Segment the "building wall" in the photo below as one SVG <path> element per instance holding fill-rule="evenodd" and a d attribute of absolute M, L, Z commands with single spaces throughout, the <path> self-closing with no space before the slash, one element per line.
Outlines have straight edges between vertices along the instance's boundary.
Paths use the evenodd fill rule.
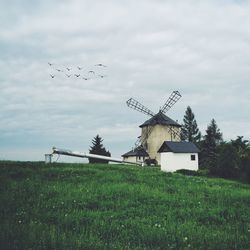
<path fill-rule="evenodd" d="M 139 162 L 145 162 L 143 161 L 149 157 L 144 157 L 140 156 L 142 157 L 136 156 L 129 156 L 127 157 L 123 157 L 124 162 L 125 161 L 134 162 L 134 163 Z"/>
<path fill-rule="evenodd" d="M 160 155 L 158 152 L 159 148 L 160 148 L 164 141 L 179 141 L 178 137 L 171 136 L 171 134 L 169 130 L 170 126 L 156 124 L 153 128 L 146 142 L 143 146 L 146 148 L 149 155 L 151 159 L 156 159 L 159 164 L 160 162 Z M 143 127 L 141 133 L 141 137 L 142 141 L 143 141 L 147 133 L 152 127 L 152 126 L 145 126 L 147 127 Z M 176 132 L 180 134 L 180 128 L 176 127 L 172 127 L 174 128 Z"/>
<path fill-rule="evenodd" d="M 172 172 L 181 169 L 196 170 L 194 171 L 198 170 L 198 153 L 177 153 L 167 152 L 164 152 L 160 153 L 160 155 L 161 171 Z M 195 155 L 195 160 L 191 160 L 191 155 Z"/>

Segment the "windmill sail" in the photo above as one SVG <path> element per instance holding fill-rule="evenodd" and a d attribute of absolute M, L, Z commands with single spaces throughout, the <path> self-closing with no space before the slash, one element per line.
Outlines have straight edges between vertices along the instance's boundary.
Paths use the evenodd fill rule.
<path fill-rule="evenodd" d="M 181 141 L 181 137 L 180 134 L 179 129 L 177 129 L 174 127 L 170 126 L 168 129 L 169 134 L 170 132 L 171 137 L 171 141 L 173 141 L 173 139 L 180 141 Z"/>
<path fill-rule="evenodd" d="M 127 102 L 126 102 L 128 106 L 129 107 L 136 110 L 141 112 L 145 114 L 150 116 L 154 116 L 155 114 L 150 110 L 140 103 L 134 99 L 133 98 L 129 98 L 131 99 L 127 100 Z"/>
<path fill-rule="evenodd" d="M 135 148 L 139 147 L 141 144 L 141 138 L 140 137 L 136 140 L 135 144 Z"/>
<path fill-rule="evenodd" d="M 143 148 L 147 149 L 146 145 L 145 147 L 148 138 L 151 133 L 153 129 L 153 127 L 150 127 L 150 129 L 149 127 L 143 137 L 139 137 L 135 143 L 135 147 L 137 147 L 141 145 L 143 146 Z"/>
<path fill-rule="evenodd" d="M 149 137 L 149 136 L 151 133 L 153 129 L 153 126 L 152 126 L 148 128 L 147 129 L 147 130 L 143 138 L 141 138 L 141 145 L 145 148 L 147 149 L 147 141 Z"/>
<path fill-rule="evenodd" d="M 165 113 L 181 98 L 181 94 L 177 91 L 173 91 L 172 93 L 164 105 L 161 109 L 162 114 L 163 113 Z"/>

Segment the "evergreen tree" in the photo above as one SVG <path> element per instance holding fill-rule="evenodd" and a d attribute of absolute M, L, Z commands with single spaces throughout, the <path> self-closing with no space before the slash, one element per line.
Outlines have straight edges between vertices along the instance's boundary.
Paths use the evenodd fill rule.
<path fill-rule="evenodd" d="M 216 146 L 220 144 L 223 141 L 222 134 L 220 131 L 220 130 L 217 125 L 215 119 L 212 119 L 210 125 L 208 127 L 211 131 L 213 139 L 216 145 Z"/>
<path fill-rule="evenodd" d="M 201 137 L 201 134 L 197 125 L 197 124 L 194 113 L 193 114 L 192 110 L 190 106 L 188 106 L 185 113 L 183 120 L 183 124 L 184 123 L 181 130 L 181 139 L 183 140 L 187 140 L 187 141 L 196 143 L 200 141 Z"/>
<path fill-rule="evenodd" d="M 103 139 L 98 135 L 97 135 L 93 138 L 92 143 L 94 145 L 90 146 L 89 154 L 94 154 L 106 156 L 111 156 L 110 152 L 106 150 L 102 143 Z M 89 163 L 108 163 L 108 160 L 105 160 L 93 158 L 89 158 Z"/>
<path fill-rule="evenodd" d="M 200 144 L 201 151 L 200 156 L 200 162 L 203 168 L 209 168 L 212 173 L 214 168 L 215 170 L 217 159 L 217 155 L 218 155 L 216 151 L 217 146 L 222 142 L 222 134 L 216 123 L 214 119 L 212 119 L 210 124 L 208 126 L 203 140 Z"/>

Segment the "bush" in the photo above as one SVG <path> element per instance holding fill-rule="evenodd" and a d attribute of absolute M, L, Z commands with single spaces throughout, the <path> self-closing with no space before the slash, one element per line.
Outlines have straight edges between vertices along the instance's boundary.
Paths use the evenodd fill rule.
<path fill-rule="evenodd" d="M 181 170 L 177 170 L 176 173 L 178 173 L 189 176 L 198 176 L 198 175 L 197 171 L 190 170 L 186 169 L 179 169 Z"/>
<path fill-rule="evenodd" d="M 207 169 L 200 169 L 197 171 L 197 175 L 200 176 L 209 176 L 210 174 L 209 175 L 209 170 Z"/>

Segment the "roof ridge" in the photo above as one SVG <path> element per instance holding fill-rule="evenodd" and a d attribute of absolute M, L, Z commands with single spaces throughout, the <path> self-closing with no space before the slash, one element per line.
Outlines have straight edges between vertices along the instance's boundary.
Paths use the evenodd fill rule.
<path fill-rule="evenodd" d="M 180 127 L 182 126 L 175 121 L 163 113 L 164 112 L 159 111 L 158 113 L 149 119 L 144 122 L 144 123 L 139 126 L 139 127 L 143 128 L 141 127 L 148 126 L 153 126 L 158 124 L 163 125 L 170 125 Z"/>
<path fill-rule="evenodd" d="M 164 141 L 159 150 L 157 151 L 160 152 L 166 152 L 183 153 L 196 153 L 200 152 L 199 148 L 192 142 L 182 141 L 176 142 L 178 141 Z"/>

